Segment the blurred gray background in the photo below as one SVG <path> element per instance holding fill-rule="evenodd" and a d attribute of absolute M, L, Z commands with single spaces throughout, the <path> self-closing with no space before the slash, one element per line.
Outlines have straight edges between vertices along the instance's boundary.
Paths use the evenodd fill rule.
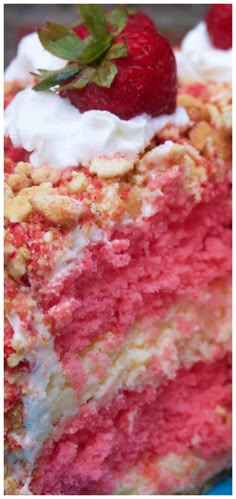
<path fill-rule="evenodd" d="M 4 66 L 6 67 L 15 54 L 17 45 L 21 37 L 42 25 L 47 21 L 54 21 L 69 24 L 74 22 L 78 17 L 78 13 L 76 9 L 76 5 L 66 4 L 9 4 L 4 6 Z M 154 21 L 158 27 L 161 34 L 165 35 L 172 45 L 178 44 L 186 31 L 195 26 L 204 16 L 209 7 L 209 4 L 131 4 L 138 7 L 148 14 Z"/>

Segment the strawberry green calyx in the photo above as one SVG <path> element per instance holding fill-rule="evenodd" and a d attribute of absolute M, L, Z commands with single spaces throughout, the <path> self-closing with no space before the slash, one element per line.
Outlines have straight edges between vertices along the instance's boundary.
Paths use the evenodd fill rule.
<path fill-rule="evenodd" d="M 127 46 L 125 42 L 119 43 L 114 43 L 114 40 L 117 36 L 125 27 L 129 16 L 129 12 L 126 6 L 117 6 L 105 15 L 102 8 L 97 5 L 80 5 L 78 7 L 83 24 L 87 27 L 89 34 L 85 39 L 81 40 L 73 30 L 63 25 L 56 23 L 48 22 L 46 27 L 37 29 L 39 38 L 43 46 L 47 51 L 60 58 L 68 61 L 66 65 L 59 70 L 53 71 L 47 71 L 41 68 L 33 75 L 41 81 L 34 86 L 34 90 L 41 91 L 59 86 L 60 90 L 84 88 L 90 82 L 102 87 L 110 87 L 117 73 L 117 68 L 113 60 L 127 56 Z"/>

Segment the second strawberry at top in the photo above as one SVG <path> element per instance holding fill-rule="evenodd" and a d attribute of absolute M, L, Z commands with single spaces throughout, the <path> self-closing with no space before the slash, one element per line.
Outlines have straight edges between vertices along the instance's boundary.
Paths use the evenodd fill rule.
<path fill-rule="evenodd" d="M 59 85 L 59 92 L 64 97 L 68 97 L 72 103 L 82 112 L 90 110 L 106 110 L 116 115 L 122 119 L 129 119 L 137 115 L 144 113 L 154 116 L 174 113 L 176 106 L 177 82 L 175 57 L 169 43 L 157 31 L 153 22 L 143 12 L 133 12 L 129 14 L 125 6 L 116 7 L 105 17 L 100 7 L 93 5 L 80 5 L 80 11 L 83 23 L 72 30 L 49 22 L 47 28 L 38 30 L 39 37 L 45 48 L 56 55 L 70 61 L 64 69 L 54 72 L 43 72 L 35 76 L 45 78 L 34 89 L 43 90 Z M 76 57 L 75 48 L 80 39 L 82 45 L 78 45 L 78 57 Z M 77 42 L 73 44 L 73 37 L 77 34 Z"/>
<path fill-rule="evenodd" d="M 232 4 L 216 4 L 211 6 L 207 13 L 206 18 L 206 24 L 209 37 L 214 47 L 219 49 L 226 50 L 232 48 Z"/>

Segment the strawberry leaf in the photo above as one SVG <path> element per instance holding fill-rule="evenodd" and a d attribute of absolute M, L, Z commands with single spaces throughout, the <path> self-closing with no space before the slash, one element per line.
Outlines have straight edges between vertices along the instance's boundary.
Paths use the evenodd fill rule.
<path fill-rule="evenodd" d="M 71 64 L 67 64 L 63 67 L 57 70 L 53 70 L 37 69 L 38 73 L 30 73 L 34 76 L 40 79 L 52 76 L 55 76 L 65 72 L 65 71 L 68 72 L 79 69 L 78 63 L 69 63 Z"/>
<path fill-rule="evenodd" d="M 107 19 L 108 23 L 112 25 L 112 36 L 116 36 L 123 30 L 126 25 L 128 18 L 128 10 L 126 6 L 125 5 L 121 5 L 113 8 L 107 15 Z"/>
<path fill-rule="evenodd" d="M 82 51 L 78 44 L 77 45 L 74 43 L 74 39 L 69 36 L 67 36 L 62 39 L 54 42 L 55 41 L 48 41 L 48 50 L 49 50 L 53 53 L 59 57 L 68 61 L 68 60 L 75 61 L 78 57 Z"/>
<path fill-rule="evenodd" d="M 69 69 L 59 72 L 57 71 L 53 72 L 40 82 L 33 87 L 35 91 L 43 91 L 61 84 L 62 83 L 67 80 L 76 75 L 83 69 L 77 66 L 77 68 Z"/>
<path fill-rule="evenodd" d="M 96 40 L 103 38 L 107 33 L 106 24 L 106 20 L 102 8 L 97 5 L 86 4 L 82 4 L 78 6 L 78 7 L 82 20 L 89 30 L 93 38 Z"/>
<path fill-rule="evenodd" d="M 91 45 L 86 48 L 78 60 L 80 64 L 89 64 L 95 61 L 102 55 L 107 51 L 111 44 L 111 38 L 108 34 L 106 36 L 99 40 L 95 42 Z"/>
<path fill-rule="evenodd" d="M 118 71 L 116 65 L 110 61 L 127 56 L 128 48 L 125 42 L 112 44 L 114 39 L 124 28 L 127 22 L 129 11 L 128 7 L 123 5 L 114 7 L 106 17 L 101 7 L 97 5 L 87 5 L 83 4 L 78 7 L 82 20 L 90 31 L 90 35 L 82 41 L 73 30 L 60 24 L 48 22 L 45 28 L 38 29 L 39 38 L 44 48 L 56 56 L 69 62 L 65 67 L 55 71 L 41 69 L 37 74 L 32 74 L 41 81 L 33 88 L 38 91 L 50 89 L 48 88 L 58 87 L 62 90 L 75 88 L 79 89 L 84 87 L 91 82 L 99 86 L 105 87 L 109 87 L 114 79 Z"/>
<path fill-rule="evenodd" d="M 71 34 L 71 33 L 74 34 L 67 26 L 57 23 L 53 22 L 47 22 L 47 28 L 44 28 L 47 30 L 48 34 L 50 37 L 50 39 L 55 41 L 64 37 Z"/>
<path fill-rule="evenodd" d="M 80 89 L 85 87 L 91 80 L 93 76 L 96 71 L 96 69 L 88 66 L 81 70 L 81 71 L 76 79 L 69 83 L 60 87 L 60 90 L 75 89 Z"/>
<path fill-rule="evenodd" d="M 62 58 L 62 59 L 75 61 L 80 55 L 88 44 L 89 40 L 87 39 L 83 41 L 72 31 L 68 28 L 62 25 L 55 23 L 47 23 L 47 28 L 38 28 L 38 34 L 39 38 L 42 44 L 45 49 L 58 57 Z"/>
<path fill-rule="evenodd" d="M 39 79 L 42 79 L 47 77 L 52 76 L 54 75 L 55 71 L 51 71 L 42 69 L 37 69 L 38 73 L 32 72 L 30 72 L 31 75 Z"/>
<path fill-rule="evenodd" d="M 107 51 L 106 59 L 110 59 L 109 60 L 118 58 L 123 57 L 127 55 L 128 48 L 126 44 L 124 43 L 118 43 L 113 45 L 112 45 L 108 52 Z"/>
<path fill-rule="evenodd" d="M 110 87 L 117 73 L 117 69 L 116 65 L 108 61 L 104 60 L 99 66 L 92 77 L 92 82 L 97 85 L 103 87 Z"/>

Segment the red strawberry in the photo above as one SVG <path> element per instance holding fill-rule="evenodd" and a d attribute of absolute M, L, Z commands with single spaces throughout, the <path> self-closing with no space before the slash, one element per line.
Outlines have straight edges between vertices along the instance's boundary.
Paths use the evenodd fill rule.
<path fill-rule="evenodd" d="M 139 28 L 140 22 L 141 24 L 143 29 L 150 29 L 156 32 L 156 27 L 153 21 L 146 15 L 142 12 L 138 11 L 133 15 L 129 17 L 129 28 L 130 32 L 133 28 L 136 32 Z M 89 35 L 89 31 L 86 25 L 85 24 L 81 24 L 79 25 L 74 27 L 73 30 L 77 35 L 81 39 L 83 40 L 85 38 Z"/>
<path fill-rule="evenodd" d="M 108 110 L 123 119 L 129 119 L 145 112 L 153 117 L 174 112 L 176 105 L 177 82 L 175 58 L 173 52 L 168 43 L 157 31 L 153 22 L 143 12 L 130 13 L 130 9 L 123 5 L 114 8 L 106 14 L 100 6 L 80 4 L 79 8 L 83 23 L 72 30 L 65 26 L 53 23 L 48 23 L 46 28 L 40 28 L 38 32 L 39 38 L 45 49 L 57 56 L 69 61 L 65 67 L 57 71 L 40 70 L 36 76 L 41 80 L 34 88 L 37 92 L 56 87 L 61 96 L 66 97 L 82 112 L 90 110 Z"/>
<path fill-rule="evenodd" d="M 76 35 L 82 40 L 86 38 L 89 34 L 89 31 L 86 25 L 82 24 L 79 25 L 74 27 L 73 30 Z"/>
<path fill-rule="evenodd" d="M 177 87 L 175 58 L 173 52 L 168 43 L 157 31 L 153 23 L 145 14 L 139 12 L 130 16 L 124 30 L 115 38 L 114 43 L 126 42 L 128 49 L 128 55 L 116 61 L 118 72 L 109 89 L 89 82 L 83 89 L 69 89 L 62 92 L 63 96 L 69 98 L 72 103 L 82 112 L 90 110 L 104 110 L 109 111 L 123 119 L 129 119 L 139 114 L 146 113 L 152 116 L 158 116 L 162 114 L 170 114 L 174 112 L 176 105 L 176 97 Z M 83 25 L 74 30 L 82 40 L 86 37 L 86 31 Z"/>
<path fill-rule="evenodd" d="M 232 47 L 232 4 L 216 4 L 211 7 L 208 12 L 206 17 L 206 21 L 207 29 L 210 39 L 215 48 L 226 50 Z"/>

